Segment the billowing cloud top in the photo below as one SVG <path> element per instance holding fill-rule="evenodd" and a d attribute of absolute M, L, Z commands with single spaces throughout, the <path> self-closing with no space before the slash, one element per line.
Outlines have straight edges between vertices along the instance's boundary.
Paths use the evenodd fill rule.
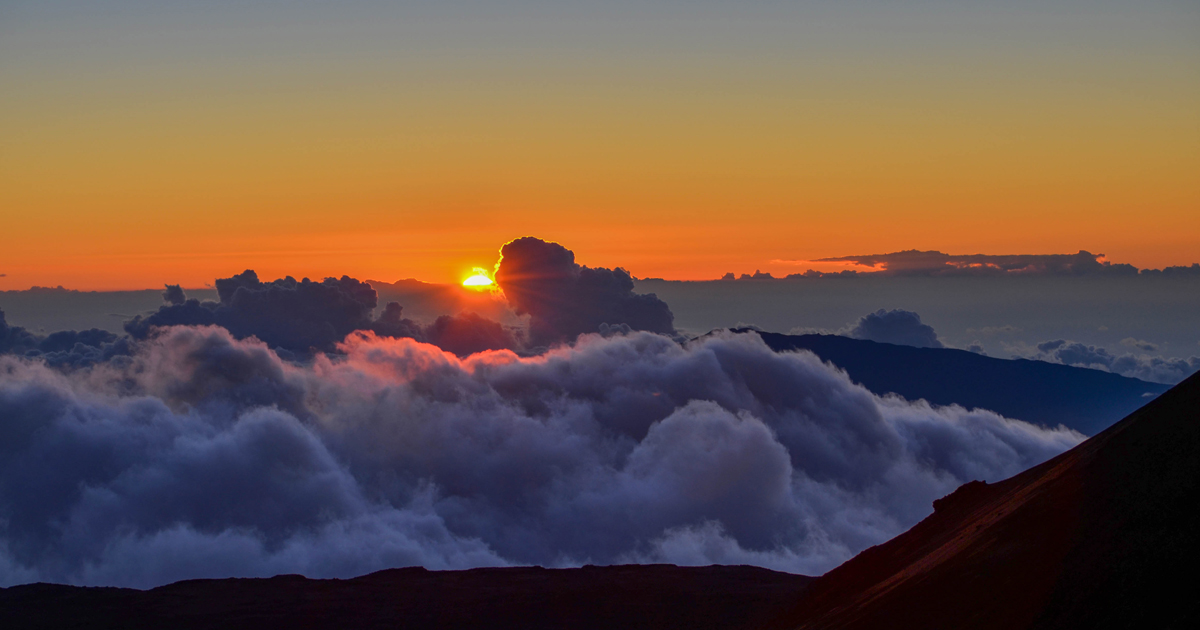
<path fill-rule="evenodd" d="M 927 348 L 944 348 L 933 327 L 923 323 L 917 313 L 898 309 L 888 310 L 880 309 L 861 318 L 846 334 L 851 337 L 879 342 Z"/>
<path fill-rule="evenodd" d="M 497 323 L 472 313 L 442 316 L 426 327 L 402 316 L 402 305 L 388 303 L 376 319 L 371 317 L 379 298 L 369 283 L 345 276 L 316 282 L 305 278 L 299 282 L 290 276 L 263 283 L 254 271 L 248 270 L 241 274 L 215 280 L 219 302 L 188 299 L 179 285 L 168 285 L 163 293 L 164 305 L 148 317 L 137 316 L 124 327 L 135 339 L 145 339 L 158 327 L 182 325 L 220 325 L 239 338 L 256 337 L 274 348 L 307 355 L 312 350 L 331 352 L 346 335 L 356 330 L 371 330 L 382 336 L 405 337 L 428 341 L 453 352 L 464 355 L 485 350 L 515 348 L 518 344 L 512 332 Z"/>
<path fill-rule="evenodd" d="M 494 278 L 517 313 L 530 315 L 530 337 L 535 344 L 549 344 L 572 340 L 580 334 L 597 332 L 602 324 L 628 325 L 631 329 L 670 334 L 674 332 L 673 316 L 667 304 L 652 294 L 635 294 L 632 276 L 623 269 L 591 268 L 577 264 L 572 251 L 558 244 L 531 237 L 524 237 L 504 244 Z"/>
<path fill-rule="evenodd" d="M 0 357 L 0 585 L 37 581 L 148 586 L 185 578 L 301 573 L 315 577 L 350 576 L 404 564 L 446 569 L 507 564 L 568 565 L 641 561 L 750 564 L 813 574 L 825 571 L 860 550 L 896 535 L 930 512 L 931 502 L 969 479 L 1002 479 L 1074 446 L 1083 437 L 1069 430 L 1040 428 L 980 410 L 941 408 L 873 395 L 809 353 L 774 353 L 755 335 L 715 334 L 684 346 L 666 336 L 637 332 L 590 335 L 527 359 L 508 351 L 483 352 L 463 359 L 413 339 L 382 338 L 367 330 L 347 335 L 334 359 L 320 353 L 303 365 L 286 361 L 264 343 L 214 326 L 175 326 L 153 330 L 125 359 L 70 371 L 53 370 L 38 358 Z"/>

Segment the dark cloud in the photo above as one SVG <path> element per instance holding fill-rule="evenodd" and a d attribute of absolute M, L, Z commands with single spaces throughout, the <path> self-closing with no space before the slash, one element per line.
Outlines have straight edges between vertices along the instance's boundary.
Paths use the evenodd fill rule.
<path fill-rule="evenodd" d="M 447 315 L 440 316 L 424 330 L 424 337 L 430 343 L 459 356 L 465 356 L 479 352 L 504 349 L 515 350 L 522 346 L 511 330 L 496 322 L 474 313 L 469 312 L 453 316 Z"/>
<path fill-rule="evenodd" d="M 381 336 L 403 338 L 411 338 L 424 341 L 425 335 L 420 324 L 403 316 L 403 308 L 399 303 L 389 302 L 380 314 L 377 320 L 371 324 L 369 329 Z"/>
<path fill-rule="evenodd" d="M 800 279 L 833 278 L 853 278 L 858 277 L 859 273 L 854 270 L 845 270 L 837 272 L 822 272 L 810 269 L 800 273 L 789 274 L 784 278 L 789 280 Z"/>
<path fill-rule="evenodd" d="M 986 354 L 980 341 L 976 341 L 967 346 L 967 351 L 986 356 Z"/>
<path fill-rule="evenodd" d="M 215 280 L 219 302 L 189 300 L 178 285 L 168 285 L 162 296 L 167 304 L 149 316 L 133 318 L 124 328 L 134 339 L 145 339 L 157 327 L 219 325 L 240 339 L 254 336 L 273 347 L 304 355 L 313 350 L 335 352 L 337 343 L 355 330 L 370 330 L 382 336 L 407 337 L 434 343 L 456 353 L 493 349 L 518 347 L 513 336 L 499 324 L 475 314 L 441 317 L 427 328 L 402 316 L 402 306 L 396 303 L 387 304 L 376 320 L 371 317 L 379 298 L 370 284 L 346 276 L 315 282 L 306 278 L 298 281 L 290 276 L 263 283 L 254 271 L 248 270 L 239 275 Z"/>
<path fill-rule="evenodd" d="M 156 330 L 129 359 L 72 372 L 55 371 L 37 359 L 0 358 L 0 585 L 35 581 L 150 586 L 185 578 L 301 573 L 318 577 L 351 576 L 391 566 L 451 568 L 506 564 L 572 565 L 637 561 L 749 564 L 816 574 L 900 532 L 930 513 L 931 502 L 969 479 L 999 480 L 1062 452 L 1082 440 L 1079 434 L 1029 425 L 987 412 L 876 397 L 809 353 L 774 353 L 755 335 L 715 334 L 685 345 L 663 336 L 640 332 L 587 335 L 533 359 L 502 351 L 459 359 L 430 345 L 357 331 L 339 345 L 340 356 L 290 364 L 260 340 L 237 340 L 225 328 L 176 326 Z"/>
<path fill-rule="evenodd" d="M 1037 353 L 1033 358 L 1063 364 L 1105 370 L 1125 376 L 1158 383 L 1173 384 L 1180 382 L 1200 369 L 1200 357 L 1172 358 L 1130 354 L 1116 355 L 1101 347 L 1059 339 L 1036 344 Z M 1153 344 L 1129 338 L 1121 342 L 1145 350 L 1158 348 Z"/>
<path fill-rule="evenodd" d="M 1027 275 L 1057 275 L 1070 276 L 1093 275 L 1138 275 L 1137 267 L 1126 264 L 1114 264 L 1102 260 L 1104 254 L 1094 254 L 1082 250 L 1075 254 L 1019 255 L 988 255 L 984 254 L 954 255 L 933 251 L 907 250 L 893 253 L 859 256 L 848 256 L 819 259 L 818 262 L 851 262 L 858 265 L 879 269 L 879 273 L 901 276 L 994 275 L 1010 274 Z"/>
<path fill-rule="evenodd" d="M 186 296 L 181 286 L 179 285 L 165 285 L 165 289 L 162 294 L 163 299 L 166 304 L 173 305 L 183 305 L 186 301 Z"/>
<path fill-rule="evenodd" d="M 1200 277 L 1200 263 L 1194 263 L 1189 266 L 1173 266 L 1167 267 L 1161 270 L 1153 269 L 1143 269 L 1140 273 L 1144 275 L 1153 276 L 1158 276 L 1175 278 Z"/>
<path fill-rule="evenodd" d="M 52 366 L 68 368 L 82 367 L 108 360 L 116 356 L 127 356 L 131 351 L 127 341 L 108 331 L 97 329 L 78 331 L 60 331 L 46 335 L 34 334 L 21 327 L 8 326 L 3 310 L 0 310 L 0 354 L 13 354 L 40 358 Z"/>
<path fill-rule="evenodd" d="M 516 312 L 530 315 L 529 331 L 531 344 L 542 345 L 574 340 L 579 334 L 597 332 L 601 324 L 625 324 L 636 330 L 664 333 L 674 333 L 673 316 L 667 304 L 652 294 L 635 294 L 632 277 L 624 269 L 590 268 L 576 263 L 573 252 L 558 244 L 531 237 L 524 237 L 507 243 L 502 247 L 495 280 Z"/>
<path fill-rule="evenodd" d="M 137 339 L 145 338 L 154 327 L 181 325 L 220 325 L 239 338 L 254 336 L 273 346 L 296 352 L 307 352 L 312 349 L 331 352 L 337 342 L 354 330 L 369 329 L 372 323 L 371 314 L 377 303 L 377 293 L 367 284 L 346 276 L 315 282 L 305 278 L 299 282 L 290 276 L 265 283 L 260 281 L 254 271 L 248 270 L 240 274 L 215 281 L 219 302 L 202 302 L 192 300 L 164 305 L 155 313 L 146 317 L 139 316 L 127 323 L 124 329 Z"/>
<path fill-rule="evenodd" d="M 37 347 L 38 337 L 27 331 L 22 327 L 13 327 L 8 324 L 3 310 L 0 310 L 0 353 L 15 352 L 23 352 Z"/>
<path fill-rule="evenodd" d="M 851 328 L 845 334 L 856 339 L 864 339 L 878 342 L 927 348 L 940 348 L 944 347 L 933 328 L 921 322 L 920 317 L 917 313 L 898 309 L 888 310 L 880 309 L 863 317 Z"/>

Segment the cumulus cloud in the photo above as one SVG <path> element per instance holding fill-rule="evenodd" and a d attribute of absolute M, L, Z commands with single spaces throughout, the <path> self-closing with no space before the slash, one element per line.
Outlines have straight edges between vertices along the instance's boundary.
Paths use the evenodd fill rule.
<path fill-rule="evenodd" d="M 929 514 L 932 501 L 970 479 L 998 480 L 1045 460 L 1083 440 L 1080 434 L 1007 420 L 993 413 L 876 397 L 809 353 L 774 353 L 755 335 L 714 334 L 684 345 L 661 335 L 610 329 L 528 359 L 506 350 L 459 357 L 415 340 L 355 331 L 338 346 L 341 353 L 296 365 L 256 339 L 238 339 L 224 328 L 179 326 L 157 330 L 138 343 L 131 358 L 68 372 L 51 369 L 40 359 L 0 356 L 0 584 L 33 581 L 150 586 L 182 578 L 298 572 L 316 577 L 349 576 L 394 565 L 458 568 L 516 563 L 558 566 L 646 559 L 686 563 L 741 562 L 812 574 L 823 572 L 865 547 L 884 541 Z"/>
<path fill-rule="evenodd" d="M 301 352 L 314 348 L 331 351 L 336 343 L 354 330 L 367 329 L 371 326 L 371 314 L 377 303 L 377 293 L 367 284 L 346 276 L 315 282 L 306 278 L 298 282 L 292 276 L 263 283 L 251 269 L 240 274 L 215 280 L 219 302 L 202 302 L 195 300 L 174 301 L 169 298 L 183 297 L 181 290 L 163 296 L 170 302 L 148 317 L 138 317 L 126 324 L 125 330 L 137 338 L 145 338 L 154 326 L 219 324 L 240 338 L 254 336 L 273 346 Z"/>
<path fill-rule="evenodd" d="M 215 280 L 219 302 L 188 299 L 179 285 L 168 285 L 162 295 L 166 304 L 149 316 L 139 316 L 126 323 L 125 330 L 136 339 L 145 339 L 158 327 L 185 325 L 217 325 L 227 329 L 238 339 L 254 336 L 275 348 L 306 355 L 312 350 L 331 352 L 346 335 L 357 330 L 371 330 L 380 335 L 427 340 L 446 349 L 465 354 L 485 350 L 519 347 L 511 330 L 471 312 L 440 318 L 427 328 L 402 316 L 402 305 L 393 302 L 387 304 L 376 320 L 371 316 L 378 303 L 377 293 L 368 283 L 346 276 L 316 282 L 305 278 L 299 282 L 290 276 L 263 283 L 252 269 L 241 274 Z"/>
<path fill-rule="evenodd" d="M 929 348 L 940 348 L 944 347 L 933 328 L 921 322 L 920 316 L 914 312 L 898 309 L 888 310 L 880 309 L 863 317 L 847 331 L 845 335 L 858 339 L 864 339 L 878 342 Z"/>
<path fill-rule="evenodd" d="M 558 244 L 531 237 L 524 237 L 504 244 L 494 278 L 516 313 L 530 315 L 529 332 L 531 343 L 544 345 L 573 340 L 580 334 L 597 332 L 601 324 L 617 325 L 624 324 L 635 330 L 663 333 L 674 333 L 673 316 L 667 304 L 652 294 L 633 293 L 633 279 L 625 269 L 591 268 L 577 264 L 572 251 Z"/>
<path fill-rule="evenodd" d="M 1037 343 L 1037 353 L 1031 358 L 1068 365 L 1104 370 L 1130 377 L 1157 383 L 1172 384 L 1180 382 L 1200 369 L 1200 357 L 1193 356 L 1186 359 L 1132 354 L 1115 355 L 1104 348 L 1062 339 Z M 1127 337 L 1121 344 L 1144 350 L 1157 350 L 1157 345 Z"/>
<path fill-rule="evenodd" d="M 60 331 L 46 335 L 35 334 L 23 328 L 8 325 L 4 313 L 0 309 L 0 352 L 41 358 L 52 366 L 67 368 L 81 367 L 129 354 L 129 345 L 127 341 L 108 331 L 97 329 L 78 331 Z"/>
<path fill-rule="evenodd" d="M 1104 254 L 1095 254 L 1082 250 L 1075 254 L 1015 255 L 989 255 L 985 254 L 953 255 L 935 251 L 906 250 L 894 253 L 826 258 L 820 259 L 816 262 L 849 262 L 857 265 L 878 269 L 878 273 L 901 276 L 996 275 L 1012 274 L 1021 275 L 1048 275 L 1069 276 L 1092 275 L 1138 275 L 1138 268 L 1127 264 L 1116 264 L 1103 260 Z"/>

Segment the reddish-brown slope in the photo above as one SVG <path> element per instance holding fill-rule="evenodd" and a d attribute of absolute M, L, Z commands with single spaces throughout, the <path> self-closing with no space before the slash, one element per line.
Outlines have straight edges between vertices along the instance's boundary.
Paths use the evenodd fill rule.
<path fill-rule="evenodd" d="M 1195 375 L 1114 426 L 1059 457 L 992 486 L 973 481 L 935 504 L 935 513 L 894 540 L 869 549 L 812 583 L 796 607 L 774 625 L 781 628 L 916 628 L 1200 627 L 1200 596 L 1196 577 L 1200 528 L 1200 375 Z"/>

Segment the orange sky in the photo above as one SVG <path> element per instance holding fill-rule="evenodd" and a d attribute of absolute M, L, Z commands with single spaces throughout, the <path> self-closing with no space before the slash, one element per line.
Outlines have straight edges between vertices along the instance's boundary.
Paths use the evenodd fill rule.
<path fill-rule="evenodd" d="M 804 49 L 785 23 L 742 27 L 744 41 L 705 43 L 709 25 L 651 33 L 626 45 L 606 41 L 621 26 L 572 26 L 601 43 L 590 49 L 550 38 L 534 49 L 517 47 L 519 29 L 446 51 L 427 41 L 388 53 L 353 48 L 354 28 L 321 35 L 333 50 L 302 55 L 298 35 L 262 42 L 255 33 L 161 25 L 114 39 L 104 27 L 47 20 L 0 33 L 0 261 L 0 290 L 59 284 L 80 289 L 143 288 L 170 282 L 196 287 L 250 267 L 264 277 L 342 275 L 381 280 L 459 281 L 473 266 L 491 266 L 501 243 L 524 234 L 562 242 L 586 265 L 623 266 L 636 275 L 700 280 L 761 269 L 781 276 L 807 267 L 771 262 L 919 248 L 958 253 L 1072 253 L 1082 248 L 1145 268 L 1200 261 L 1200 47 L 1193 37 L 1197 12 L 1176 7 L 1175 20 L 1085 20 L 1045 32 L 1017 21 L 1006 38 L 898 37 L 853 50 L 831 40 Z"/>

